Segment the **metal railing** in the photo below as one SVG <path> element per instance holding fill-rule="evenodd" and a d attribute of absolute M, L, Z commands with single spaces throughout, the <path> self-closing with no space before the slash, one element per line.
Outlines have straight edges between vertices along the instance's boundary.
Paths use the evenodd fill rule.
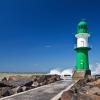
<path fill-rule="evenodd" d="M 74 49 L 78 48 L 79 47 L 87 47 L 92 48 L 92 45 L 87 44 L 89 45 L 87 46 L 77 46 L 77 44 L 74 44 Z"/>

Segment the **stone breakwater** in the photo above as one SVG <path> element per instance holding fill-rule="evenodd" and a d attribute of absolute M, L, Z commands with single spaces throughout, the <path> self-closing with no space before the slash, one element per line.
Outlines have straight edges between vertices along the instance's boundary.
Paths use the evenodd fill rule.
<path fill-rule="evenodd" d="M 16 76 L 11 76 L 7 79 L 5 76 L 0 82 L 0 98 L 8 96 L 22 92 L 35 88 L 41 86 L 56 82 L 57 81 L 61 80 L 61 79 L 59 75 L 33 75 L 29 77 L 19 76 L 20 75 Z"/>
<path fill-rule="evenodd" d="M 66 91 L 64 91 L 60 99 L 61 100 L 100 100 L 100 78 L 95 79 L 95 78 L 88 77 L 87 79 L 82 79 L 77 82 L 74 86 L 72 86 L 70 90 Z"/>

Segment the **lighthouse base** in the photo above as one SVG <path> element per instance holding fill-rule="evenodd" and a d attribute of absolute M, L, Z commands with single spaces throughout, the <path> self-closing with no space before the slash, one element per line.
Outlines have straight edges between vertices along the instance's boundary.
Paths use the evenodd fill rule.
<path fill-rule="evenodd" d="M 89 70 L 75 70 L 72 77 L 75 79 L 84 78 L 88 76 L 89 75 L 91 75 L 91 71 Z"/>

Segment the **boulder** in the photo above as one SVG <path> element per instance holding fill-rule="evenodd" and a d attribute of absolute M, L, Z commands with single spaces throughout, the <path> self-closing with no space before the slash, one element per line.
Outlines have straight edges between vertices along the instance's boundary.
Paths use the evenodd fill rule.
<path fill-rule="evenodd" d="M 100 100 L 100 96 L 96 95 L 85 94 L 81 93 L 83 94 L 78 94 L 77 99 L 78 100 Z"/>
<path fill-rule="evenodd" d="M 96 100 L 94 98 L 88 95 L 81 93 L 83 94 L 78 94 L 77 99 L 78 100 Z"/>
<path fill-rule="evenodd" d="M 44 80 L 48 80 L 47 79 L 46 75 L 42 75 L 42 76 L 37 77 L 37 82 L 40 83 L 46 81 Z"/>
<path fill-rule="evenodd" d="M 95 98 L 91 100 L 100 100 L 100 96 L 99 96 L 96 95 L 92 97 Z"/>
<path fill-rule="evenodd" d="M 33 82 L 32 86 L 34 87 L 38 87 L 39 85 L 39 83 L 37 82 Z"/>
<path fill-rule="evenodd" d="M 86 78 L 87 82 L 92 82 L 96 80 L 95 76 L 89 75 L 87 75 L 87 80 Z"/>
<path fill-rule="evenodd" d="M 32 86 L 26 86 L 26 90 L 29 90 L 35 88 Z"/>
<path fill-rule="evenodd" d="M 22 79 L 18 80 L 15 81 L 15 80 L 8 81 L 9 84 L 14 87 L 23 86 L 31 86 L 33 83 L 33 81 L 29 79 Z"/>
<path fill-rule="evenodd" d="M 41 86 L 46 85 L 48 83 L 45 81 L 38 84 Z"/>
<path fill-rule="evenodd" d="M 100 84 L 100 79 L 98 79 L 95 81 L 95 85 Z"/>
<path fill-rule="evenodd" d="M 57 75 L 53 75 L 49 76 L 47 80 L 48 84 L 52 83 L 56 81 L 57 81 Z"/>
<path fill-rule="evenodd" d="M 100 89 L 100 84 L 99 84 L 94 85 Z"/>
<path fill-rule="evenodd" d="M 95 95 L 100 96 L 100 92 L 96 92 Z"/>
<path fill-rule="evenodd" d="M 14 76 L 9 76 L 8 81 L 14 81 L 24 78 L 22 76 L 18 75 Z"/>
<path fill-rule="evenodd" d="M 22 80 L 26 79 L 24 80 L 28 79 L 32 79 L 28 76 L 17 75 L 15 76 L 9 76 L 8 81 L 15 81 L 23 79 Z"/>
<path fill-rule="evenodd" d="M 90 88 L 90 86 L 86 86 L 82 87 L 79 91 L 80 92 L 86 93 Z"/>
<path fill-rule="evenodd" d="M 5 77 L 0 81 L 5 82 L 7 82 L 7 78 Z"/>
<path fill-rule="evenodd" d="M 10 95 L 14 94 L 14 93 L 10 87 L 4 87 L 0 89 L 0 95 L 4 97 L 6 96 L 10 96 Z"/>
<path fill-rule="evenodd" d="M 93 86 L 98 85 L 99 87 L 100 83 L 100 79 L 97 79 L 96 81 L 85 83 L 88 85 Z"/>
<path fill-rule="evenodd" d="M 61 96 L 61 100 L 72 100 L 74 96 L 74 92 L 71 90 L 70 90 L 63 92 L 63 94 Z"/>
<path fill-rule="evenodd" d="M 33 75 L 28 78 L 31 79 L 33 81 L 37 81 L 37 76 L 35 75 Z"/>
<path fill-rule="evenodd" d="M 91 95 L 98 93 L 100 93 L 100 89 L 97 87 L 92 87 L 94 88 L 91 88 L 85 93 Z"/>
<path fill-rule="evenodd" d="M 26 80 L 24 84 L 24 86 L 31 86 L 33 83 L 33 81 L 31 80 Z"/>
<path fill-rule="evenodd" d="M 14 94 L 18 93 L 23 92 L 23 88 L 20 86 L 14 88 L 11 90 L 15 93 Z"/>
<path fill-rule="evenodd" d="M 73 85 L 71 89 L 74 91 L 78 90 L 76 91 L 78 91 L 82 88 L 80 87 L 84 87 L 86 84 L 86 80 L 82 79 L 80 79 L 75 85 L 74 83 L 74 87 Z"/>
<path fill-rule="evenodd" d="M 0 81 L 0 87 L 13 87 L 7 82 L 6 82 Z"/>
<path fill-rule="evenodd" d="M 61 80 L 60 75 L 56 75 L 56 79 L 57 81 Z"/>
<path fill-rule="evenodd" d="M 52 79 L 48 79 L 47 84 L 53 83 L 55 81 Z"/>
<path fill-rule="evenodd" d="M 95 84 L 95 82 L 89 82 L 87 83 L 86 84 L 86 85 L 91 86 L 93 87 Z"/>
<path fill-rule="evenodd" d="M 23 91 L 26 91 L 27 86 L 26 88 L 26 86 L 22 86 Z"/>

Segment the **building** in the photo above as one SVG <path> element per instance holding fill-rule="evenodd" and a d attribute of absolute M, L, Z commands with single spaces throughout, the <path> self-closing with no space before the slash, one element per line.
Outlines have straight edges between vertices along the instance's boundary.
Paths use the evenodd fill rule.
<path fill-rule="evenodd" d="M 89 64 L 88 51 L 91 50 L 91 49 L 88 42 L 88 38 L 90 37 L 90 32 L 89 34 L 87 22 L 83 21 L 80 21 L 77 28 L 77 32 L 76 32 L 75 36 L 77 40 L 77 43 L 75 47 L 76 55 L 76 61 L 75 70 L 73 76 L 75 78 L 83 78 L 87 75 L 91 75 L 91 72 L 89 68 Z"/>

